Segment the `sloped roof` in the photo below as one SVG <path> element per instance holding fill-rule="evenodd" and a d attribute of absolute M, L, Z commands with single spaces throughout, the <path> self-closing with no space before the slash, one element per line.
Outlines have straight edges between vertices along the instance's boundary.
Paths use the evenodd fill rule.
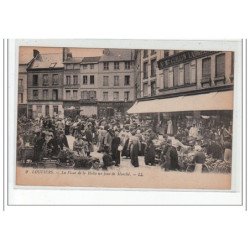
<path fill-rule="evenodd" d="M 82 60 L 82 64 L 91 63 L 95 63 L 99 62 L 100 58 L 100 56 L 96 56 L 98 57 L 84 57 Z"/>
<path fill-rule="evenodd" d="M 73 58 L 68 58 L 62 63 L 67 64 L 78 64 L 82 62 L 83 57 L 71 57 Z"/>
<path fill-rule="evenodd" d="M 62 53 L 52 53 L 50 54 L 38 54 L 29 68 L 32 69 L 39 69 L 56 68 L 63 68 L 63 57 Z"/>
<path fill-rule="evenodd" d="M 103 54 L 100 59 L 100 62 L 117 61 L 129 61 L 133 60 L 133 50 L 129 49 L 107 49 L 105 50 L 109 53 L 105 54 Z"/>

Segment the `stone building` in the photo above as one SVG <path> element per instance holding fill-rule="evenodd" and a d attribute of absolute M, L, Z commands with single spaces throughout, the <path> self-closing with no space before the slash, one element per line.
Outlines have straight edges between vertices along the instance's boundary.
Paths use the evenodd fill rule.
<path fill-rule="evenodd" d="M 63 53 L 53 54 L 40 54 L 39 50 L 34 50 L 34 58 L 27 68 L 27 79 L 28 87 L 27 85 L 28 108 L 28 117 L 32 117 L 35 118 L 41 116 L 53 116 L 57 115 L 62 117 L 64 116 L 63 103 L 63 74 L 64 70 L 63 63 Z"/>
<path fill-rule="evenodd" d="M 163 51 L 163 59 L 157 60 L 156 73 L 152 67 L 152 60 L 146 52 L 143 52 L 141 65 L 142 71 L 141 91 L 142 93 L 128 113 L 135 113 L 143 115 L 151 115 L 159 121 L 164 117 L 168 120 L 175 120 L 182 115 L 191 117 L 200 118 L 201 115 L 217 117 L 218 119 L 222 117 L 232 121 L 233 97 L 234 71 L 234 52 L 226 51 L 184 51 L 171 50 L 167 51 Z M 148 67 L 147 63 L 151 63 L 151 67 Z M 162 56 L 162 51 L 157 52 Z"/>

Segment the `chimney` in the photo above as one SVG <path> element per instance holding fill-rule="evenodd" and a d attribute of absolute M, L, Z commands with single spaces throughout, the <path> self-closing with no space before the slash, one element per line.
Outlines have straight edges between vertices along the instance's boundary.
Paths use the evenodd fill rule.
<path fill-rule="evenodd" d="M 108 56 L 110 54 L 110 50 L 108 49 L 104 49 L 103 52 L 104 55 Z"/>
<path fill-rule="evenodd" d="M 67 54 L 67 59 L 72 59 L 72 54 L 73 53 L 69 52 Z"/>
<path fill-rule="evenodd" d="M 33 52 L 33 58 L 37 57 L 40 53 L 39 51 L 34 49 Z"/>
<path fill-rule="evenodd" d="M 63 50 L 63 60 L 64 62 L 67 58 L 67 54 L 71 52 L 70 51 L 69 48 L 64 47 Z"/>

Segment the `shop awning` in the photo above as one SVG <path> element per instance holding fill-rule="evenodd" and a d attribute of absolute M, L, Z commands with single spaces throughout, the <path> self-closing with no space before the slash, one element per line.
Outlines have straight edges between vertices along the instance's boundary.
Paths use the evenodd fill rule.
<path fill-rule="evenodd" d="M 217 110 L 233 110 L 233 91 L 224 91 L 220 92 L 214 92 L 202 94 L 194 95 L 183 96 L 168 98 L 151 100 L 143 101 L 137 101 L 127 112 L 128 114 L 139 113 L 155 113 L 170 112 L 193 111 Z"/>

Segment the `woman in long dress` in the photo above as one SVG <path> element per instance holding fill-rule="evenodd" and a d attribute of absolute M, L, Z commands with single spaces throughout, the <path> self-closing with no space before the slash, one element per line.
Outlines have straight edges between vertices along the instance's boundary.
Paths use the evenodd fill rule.
<path fill-rule="evenodd" d="M 134 133 L 133 131 L 132 136 L 130 139 L 130 152 L 131 164 L 135 167 L 139 167 L 139 162 L 138 158 L 139 154 L 139 141 L 138 137 L 135 136 L 135 131 Z"/>

